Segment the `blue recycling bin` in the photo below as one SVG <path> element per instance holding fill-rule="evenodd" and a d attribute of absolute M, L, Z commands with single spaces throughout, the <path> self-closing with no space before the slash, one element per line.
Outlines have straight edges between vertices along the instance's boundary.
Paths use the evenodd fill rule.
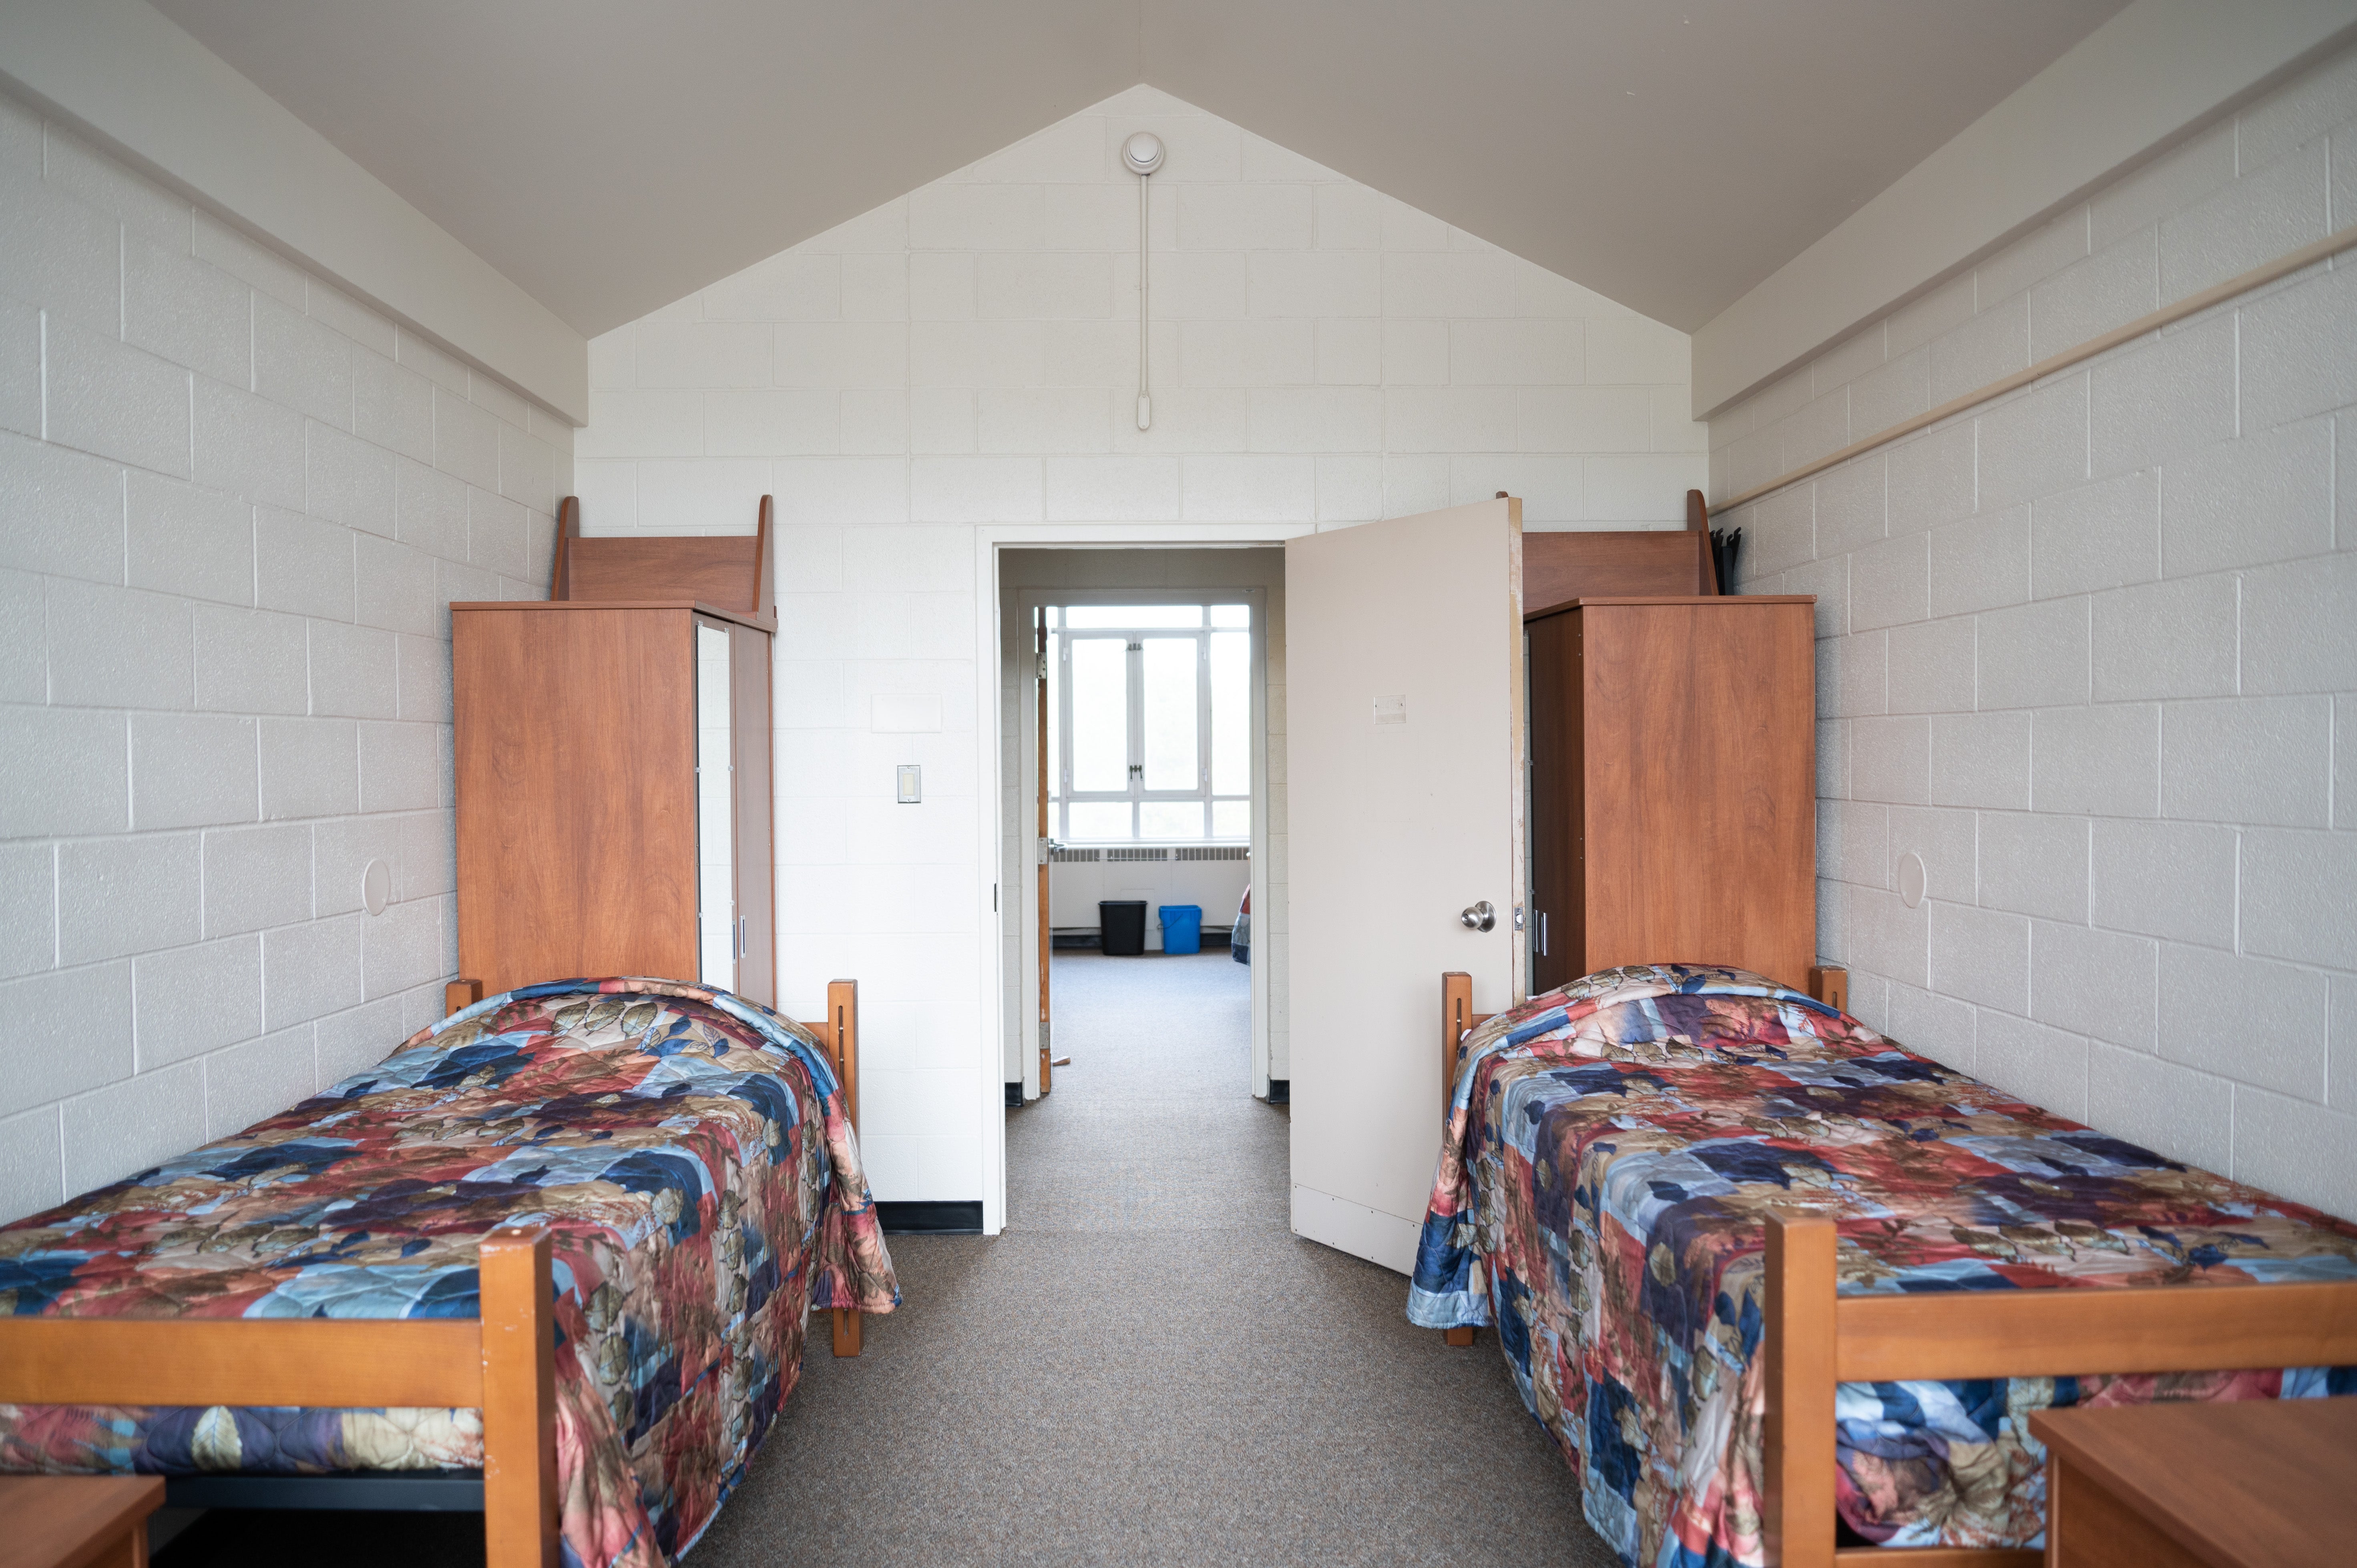
<path fill-rule="evenodd" d="M 1190 905 L 1162 905 L 1157 911 L 1163 933 L 1162 950 L 1167 954 L 1182 956 L 1200 952 L 1200 907 Z"/>

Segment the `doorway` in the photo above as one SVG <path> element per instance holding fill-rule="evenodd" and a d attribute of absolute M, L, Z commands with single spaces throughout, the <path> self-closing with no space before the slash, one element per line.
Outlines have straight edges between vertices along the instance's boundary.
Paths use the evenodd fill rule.
<path fill-rule="evenodd" d="M 1178 1050 L 1156 1029 L 1120 1029 L 1124 1015 L 1170 1022 L 1173 1009 L 1233 1019 L 1233 1093 L 1242 1098 L 1286 1097 L 1286 1045 L 1271 1016 L 1283 981 L 1282 553 L 1278 549 L 1127 548 L 998 551 L 1000 652 L 1002 1046 L 1007 1105 L 1031 1106 L 1094 1070 L 1085 1058 L 1060 1073 L 1056 1058 L 1086 1058 L 1110 1028 L 1139 1052 Z M 1096 1087 L 1150 1070 L 1140 1061 L 1102 1062 Z M 1254 914 L 1240 955 L 1231 952 L 1245 889 Z M 1099 905 L 1122 905 L 1109 934 Z M 1193 945 L 1185 932 L 1187 908 L 1198 911 Z M 1196 1072 L 1172 1058 L 1162 1065 L 1182 1078 Z M 1196 1044 L 1220 1055 L 1209 1035 Z"/>

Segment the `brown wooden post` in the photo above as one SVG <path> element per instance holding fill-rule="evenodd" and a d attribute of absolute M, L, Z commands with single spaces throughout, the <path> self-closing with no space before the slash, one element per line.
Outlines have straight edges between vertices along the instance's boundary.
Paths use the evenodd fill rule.
<path fill-rule="evenodd" d="M 1443 973 L 1444 1038 L 1441 1061 L 1444 1120 L 1453 1093 L 1463 1038 L 1473 1026 L 1471 1004 L 1472 979 L 1468 972 L 1448 972 Z"/>
<path fill-rule="evenodd" d="M 555 1452 L 551 1238 L 545 1229 L 502 1229 L 486 1235 L 479 1251 L 484 1458 L 484 1503 L 487 1568 L 553 1568 L 558 1558 L 558 1498 Z"/>
<path fill-rule="evenodd" d="M 759 500 L 753 561 L 753 588 L 748 597 L 751 613 L 767 619 L 775 619 L 772 554 L 774 547 L 772 534 L 773 496 L 764 494 Z"/>
<path fill-rule="evenodd" d="M 1727 589 L 1718 579 L 1716 553 L 1711 549 L 1709 511 L 1704 493 L 1698 489 L 1691 489 L 1686 493 L 1687 530 L 1701 536 L 1700 547 L 1703 557 L 1703 577 L 1706 585 L 1704 591 L 1710 595 L 1724 595 Z"/>
<path fill-rule="evenodd" d="M 558 508 L 557 527 L 552 575 L 551 601 L 565 601 L 571 598 L 570 560 L 570 542 L 578 536 L 580 528 L 580 504 L 577 497 L 568 496 L 561 500 Z"/>
<path fill-rule="evenodd" d="M 858 1122 L 859 1089 L 857 983 L 854 980 L 835 980 L 828 986 L 828 1021 L 832 1028 L 830 1042 L 845 1102 L 845 1114 L 856 1132 Z M 863 1348 L 863 1319 L 858 1310 L 834 1308 L 832 1313 L 833 1353 L 838 1357 L 857 1357 Z"/>
<path fill-rule="evenodd" d="M 1449 1113 L 1464 1037 L 1473 1026 L 1471 976 L 1465 972 L 1445 972 L 1443 977 L 1442 1116 L 1444 1127 Z M 1472 1346 L 1476 1330 L 1470 1326 L 1444 1329 L 1445 1343 L 1457 1348 Z"/>
<path fill-rule="evenodd" d="M 446 983 L 446 1016 L 449 1016 L 481 1000 L 484 994 L 481 981 L 477 979 L 461 978 Z"/>
<path fill-rule="evenodd" d="M 1767 1223 L 1763 1355 L 1766 1389 L 1763 1520 L 1764 1553 L 1770 1568 L 1833 1568 L 1835 1539 L 1836 1229 L 1830 1218 L 1796 1214 L 1789 1219 L 1771 1215 Z"/>
<path fill-rule="evenodd" d="M 1847 971 L 1842 967 L 1819 965 L 1810 967 L 1808 977 L 1809 993 L 1813 998 L 1846 1013 L 1847 1002 Z"/>

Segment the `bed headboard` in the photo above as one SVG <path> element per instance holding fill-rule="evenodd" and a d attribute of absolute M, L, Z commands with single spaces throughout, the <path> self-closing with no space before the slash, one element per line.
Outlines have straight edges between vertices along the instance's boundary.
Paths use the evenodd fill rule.
<path fill-rule="evenodd" d="M 567 496 L 561 503 L 550 601 L 695 601 L 767 621 L 774 619 L 774 594 L 771 583 L 772 496 L 759 499 L 756 531 L 750 535 L 680 535 L 583 536 L 579 498 Z"/>

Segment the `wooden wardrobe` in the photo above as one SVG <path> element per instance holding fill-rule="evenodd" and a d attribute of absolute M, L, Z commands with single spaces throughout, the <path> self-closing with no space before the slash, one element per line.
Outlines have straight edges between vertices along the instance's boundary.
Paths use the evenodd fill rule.
<path fill-rule="evenodd" d="M 1808 990 L 1815 949 L 1814 600 L 1809 596 L 1667 595 L 1580 598 L 1526 618 L 1531 779 L 1531 986 L 1534 993 L 1620 964 L 1675 961 L 1733 964 Z"/>
<path fill-rule="evenodd" d="M 763 496 L 752 536 L 581 537 L 577 499 L 563 502 L 551 597 L 547 601 L 452 603 L 459 974 L 453 1004 L 540 982 L 579 976 L 641 975 L 709 983 L 771 1006 L 776 998 L 771 787 L 771 499 Z"/>

